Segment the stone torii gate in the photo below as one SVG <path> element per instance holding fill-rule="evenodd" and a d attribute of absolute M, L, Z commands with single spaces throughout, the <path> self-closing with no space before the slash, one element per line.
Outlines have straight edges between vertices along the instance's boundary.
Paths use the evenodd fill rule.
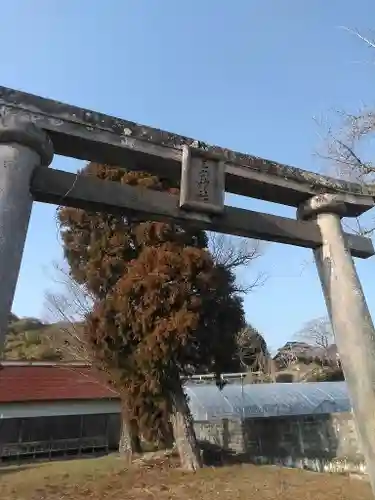
<path fill-rule="evenodd" d="M 19 271 L 33 201 L 122 214 L 140 213 L 150 220 L 173 220 L 207 230 L 305 247 L 313 250 L 352 402 L 354 413 L 372 487 L 375 492 L 375 340 L 373 324 L 351 256 L 367 258 L 375 253 L 370 239 L 342 232 L 341 217 L 357 217 L 374 206 L 374 196 L 366 187 L 326 177 L 252 156 L 209 145 L 192 139 L 10 89 L 0 86 L 0 343 L 2 347 Z M 85 160 L 150 171 L 158 175 L 181 181 L 180 197 L 46 168 L 51 164 L 54 153 Z M 224 191 L 296 207 L 297 220 L 224 206 Z"/>

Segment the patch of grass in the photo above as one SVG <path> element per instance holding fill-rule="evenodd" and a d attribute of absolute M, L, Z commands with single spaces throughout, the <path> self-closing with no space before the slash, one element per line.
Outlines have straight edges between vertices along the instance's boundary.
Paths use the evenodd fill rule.
<path fill-rule="evenodd" d="M 262 467 L 248 465 L 218 468 L 206 468 L 196 473 L 185 473 L 176 468 L 176 462 L 172 459 L 126 468 L 121 458 L 115 455 L 102 458 L 35 464 L 0 469 L 0 500 L 56 500 L 60 499 L 81 500 L 85 499 L 96 500 L 102 499 L 121 500 L 178 500 L 312 500 L 373 500 L 368 482 L 336 475 L 313 473 L 305 471 L 266 466 Z"/>

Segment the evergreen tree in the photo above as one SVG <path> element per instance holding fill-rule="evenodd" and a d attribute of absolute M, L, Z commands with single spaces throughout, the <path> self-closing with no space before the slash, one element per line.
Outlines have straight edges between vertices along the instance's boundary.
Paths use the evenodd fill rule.
<path fill-rule="evenodd" d="M 133 427 L 139 424 L 143 433 L 147 430 L 157 433 L 166 428 L 166 422 L 170 417 L 182 464 L 185 468 L 194 469 L 200 466 L 199 454 L 185 396 L 181 384 L 181 376 L 190 374 L 198 368 L 213 371 L 219 376 L 228 359 L 232 358 L 236 350 L 236 334 L 244 325 L 242 302 L 236 291 L 234 274 L 223 265 L 216 265 L 207 249 L 207 238 L 204 232 L 172 223 L 151 222 L 132 217 L 95 213 L 69 208 L 61 208 L 59 214 L 65 256 L 69 264 L 72 278 L 85 286 L 96 299 L 93 311 L 88 315 L 85 333 L 99 366 L 107 372 L 122 396 L 125 422 Z M 149 189 L 155 189 L 175 194 L 179 191 L 173 183 L 142 172 L 134 172 L 90 162 L 81 174 Z M 126 446 L 130 446 L 131 434 L 122 436 Z"/>
<path fill-rule="evenodd" d="M 270 370 L 270 366 L 271 358 L 267 344 L 264 338 L 260 332 L 254 328 L 251 324 L 247 324 L 242 330 L 238 332 L 237 340 L 238 348 L 238 356 L 242 365 L 242 369 L 246 368 L 254 372 L 263 372 L 268 373 Z"/>

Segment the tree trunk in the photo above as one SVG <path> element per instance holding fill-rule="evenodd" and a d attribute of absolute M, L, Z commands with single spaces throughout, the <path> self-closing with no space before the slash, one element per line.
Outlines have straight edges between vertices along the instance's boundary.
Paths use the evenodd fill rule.
<path fill-rule="evenodd" d="M 202 460 L 195 433 L 189 407 L 180 381 L 179 379 L 175 386 L 174 394 L 172 396 L 172 409 L 171 422 L 177 450 L 179 454 L 181 466 L 184 470 L 195 471 L 202 467 Z"/>
<path fill-rule="evenodd" d="M 159 435 L 158 444 L 159 449 L 165 449 L 169 450 L 174 448 L 174 443 L 173 430 L 170 421 L 169 421 L 162 424 Z"/>
<path fill-rule="evenodd" d="M 124 415 L 124 411 L 121 414 L 121 430 L 119 444 L 119 453 L 125 460 L 129 464 L 131 463 L 132 459 L 133 452 L 132 447 L 132 441 L 130 431 L 130 427 L 129 427 L 127 415 Z"/>
<path fill-rule="evenodd" d="M 132 419 L 129 424 L 131 442 L 132 452 L 135 453 L 140 454 L 142 453 L 142 449 L 138 422 L 134 419 Z"/>
<path fill-rule="evenodd" d="M 122 403 L 121 420 L 121 431 L 119 443 L 119 452 L 121 456 L 123 456 L 127 463 L 131 463 L 133 455 L 133 453 L 140 453 L 142 452 L 140 439 L 139 434 L 139 428 L 137 422 L 134 420 L 130 420 L 128 413 L 126 409 L 126 404 Z"/>

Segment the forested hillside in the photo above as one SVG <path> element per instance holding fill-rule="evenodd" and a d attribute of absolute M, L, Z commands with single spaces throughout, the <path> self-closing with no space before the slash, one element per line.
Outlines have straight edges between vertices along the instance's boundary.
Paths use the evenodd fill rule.
<path fill-rule="evenodd" d="M 250 358 L 249 364 L 253 371 L 258 372 L 265 368 L 269 375 L 273 371 L 273 377 L 268 376 L 264 381 L 277 381 L 282 382 L 303 381 L 301 382 L 332 380 L 343 380 L 343 375 L 341 369 L 335 362 L 337 349 L 334 343 L 329 347 L 324 358 L 322 351 L 305 343 L 289 342 L 279 349 L 272 360 L 261 335 L 254 330 L 248 335 L 244 335 L 244 331 L 239 337 L 239 357 L 245 361 Z M 80 338 L 80 323 L 72 324 L 68 322 L 59 322 L 47 324 L 35 318 L 19 318 L 12 313 L 10 319 L 3 359 L 10 360 L 68 361 L 78 360 L 87 361 L 88 357 Z M 247 371 L 246 365 L 239 371 Z M 255 382 L 254 376 L 247 381 Z"/>
<path fill-rule="evenodd" d="M 10 318 L 3 358 L 7 360 L 45 360 L 43 361 L 71 360 L 78 356 L 73 355 L 74 346 L 73 345 L 74 336 L 72 334 L 72 329 L 77 329 L 80 325 L 71 325 L 63 322 L 51 324 L 46 324 L 35 318 L 19 318 L 13 314 Z"/>

